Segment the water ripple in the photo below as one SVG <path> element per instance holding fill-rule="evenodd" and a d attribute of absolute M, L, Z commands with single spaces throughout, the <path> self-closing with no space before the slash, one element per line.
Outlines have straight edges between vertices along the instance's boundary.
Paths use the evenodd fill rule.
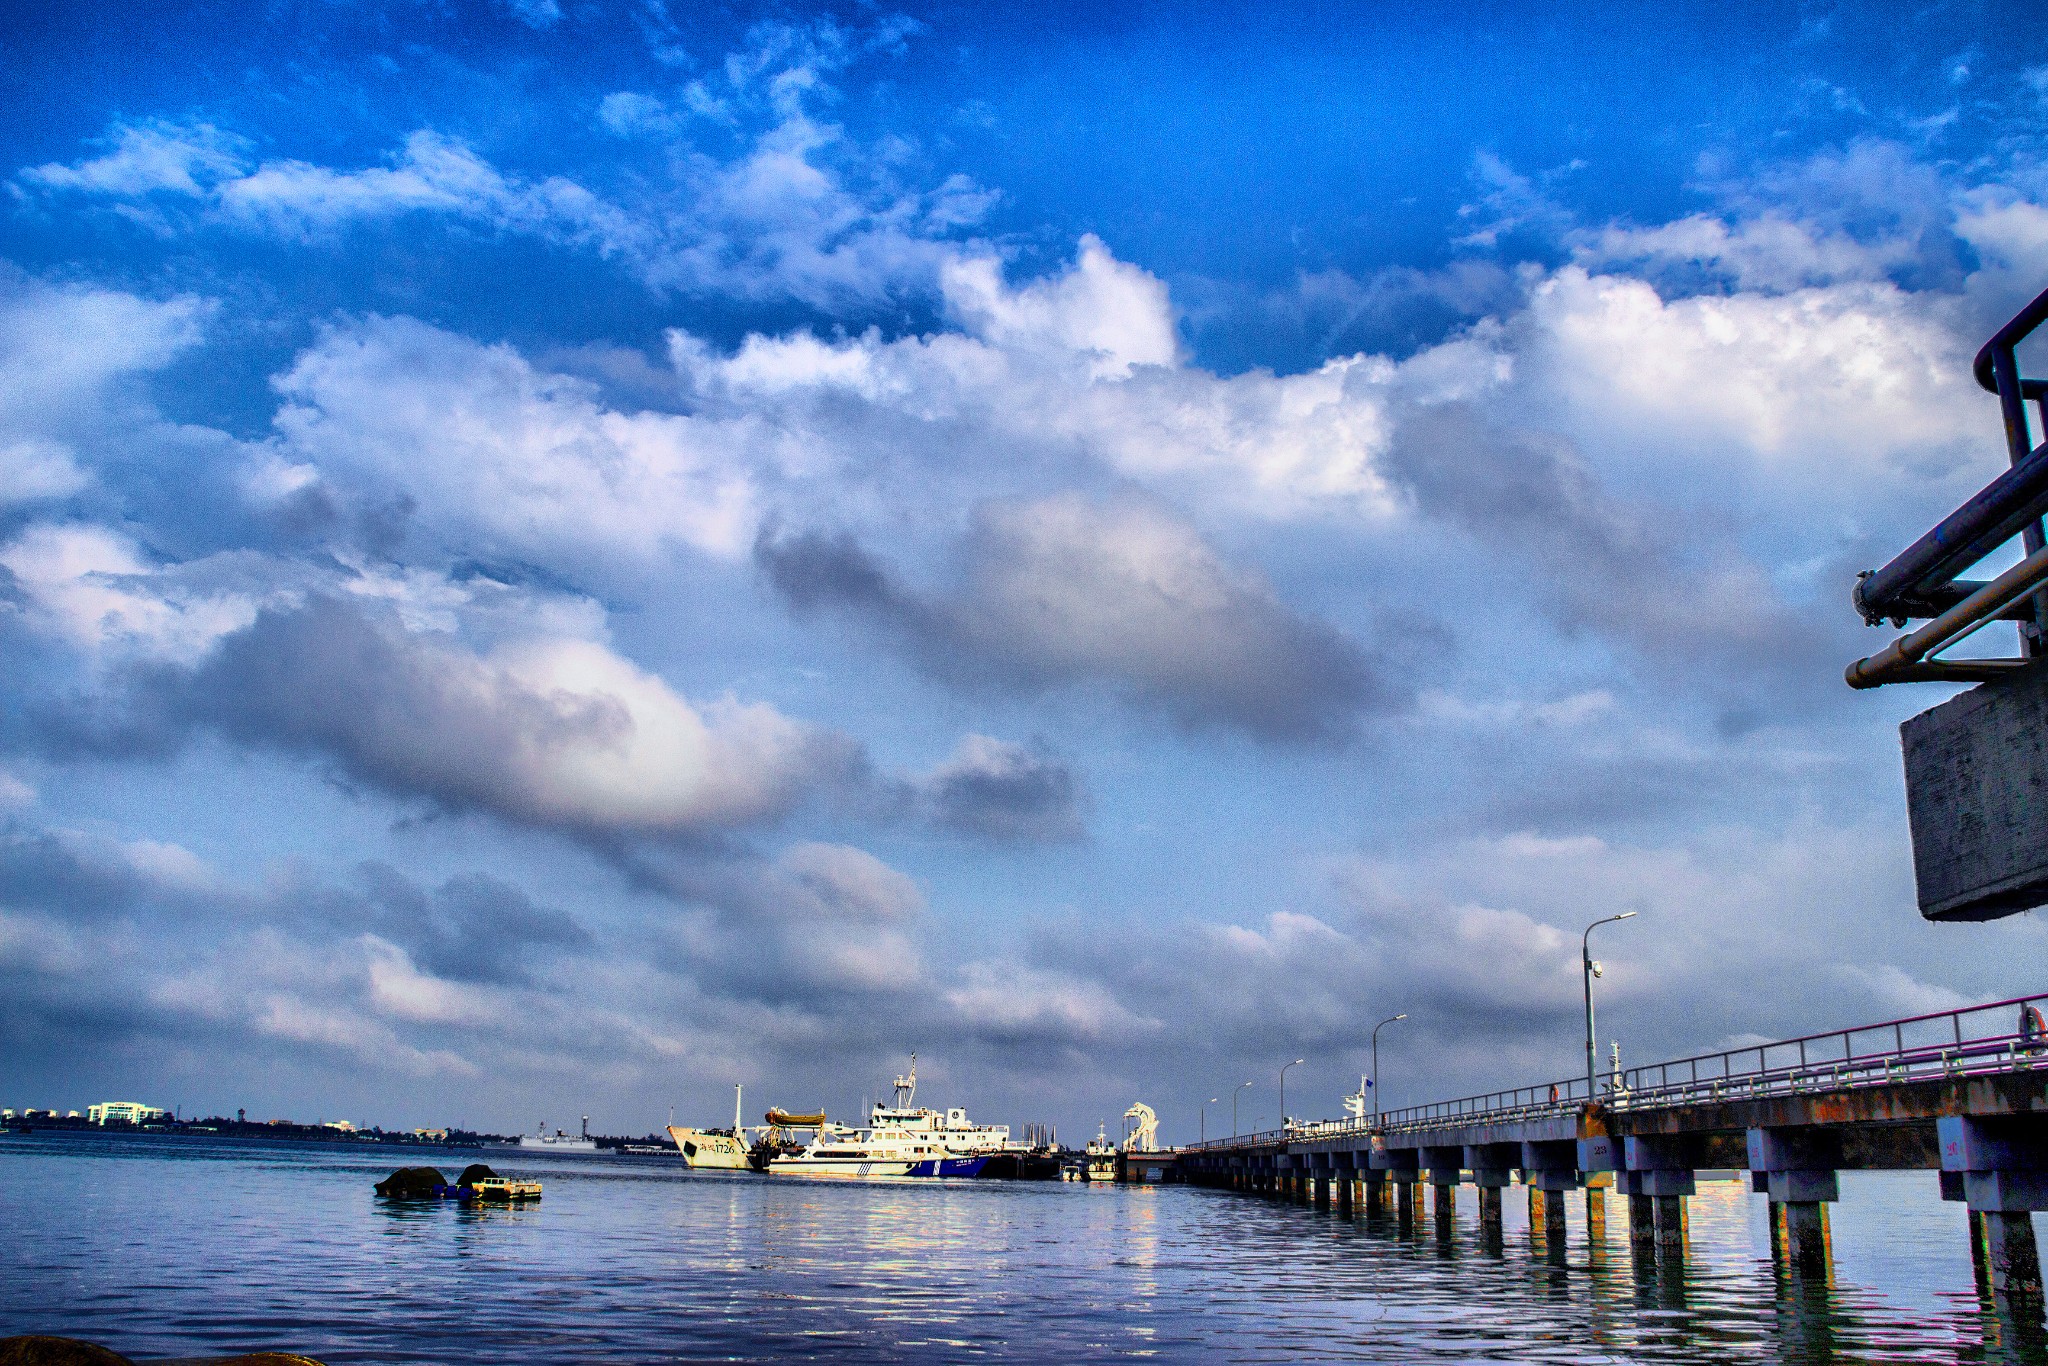
<path fill-rule="evenodd" d="M 1445 1236 L 1207 1190 L 1008 1183 L 808 1184 L 731 1174 L 688 1174 L 666 1160 L 505 1152 L 493 1164 L 547 1182 L 544 1201 L 518 1210 L 386 1204 L 369 1185 L 403 1160 L 460 1167 L 476 1155 L 98 1136 L 40 1135 L 0 1143 L 0 1321 L 7 1331 L 89 1336 L 145 1361 L 289 1346 L 331 1362 L 1036 1361 L 1048 1360 L 1470 1362 L 1987 1362 L 2048 1360 L 2039 1332 L 2002 1320 L 1973 1293 L 1963 1211 L 1940 1201 L 1929 1173 L 1847 1173 L 1834 1215 L 1836 1274 L 1826 1286 L 1781 1284 L 1771 1268 L 1763 1202 L 1738 1183 L 1703 1184 L 1692 1202 L 1684 1268 L 1637 1269 L 1618 1199 L 1604 1240 L 1588 1240 L 1576 1199 L 1561 1256 L 1532 1239 L 1519 1191 L 1510 1191 L 1501 1247 L 1483 1248 L 1469 1196 Z"/>

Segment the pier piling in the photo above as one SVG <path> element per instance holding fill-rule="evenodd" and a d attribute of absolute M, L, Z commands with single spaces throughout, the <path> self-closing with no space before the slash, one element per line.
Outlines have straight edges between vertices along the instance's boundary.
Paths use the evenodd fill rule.
<path fill-rule="evenodd" d="M 1628 1196 L 1629 1226 L 1631 1249 L 1640 1264 L 1645 1261 L 1654 1261 L 1656 1246 L 1652 1197 L 1632 1193 Z"/>
<path fill-rule="evenodd" d="M 1503 1190 L 1496 1186 L 1480 1186 L 1477 1192 L 1478 1215 L 1481 1240 L 1490 1249 L 1497 1250 L 1503 1238 Z"/>
<path fill-rule="evenodd" d="M 1654 1196 L 1654 1229 L 1658 1256 L 1665 1258 L 1682 1258 L 1685 1250 L 1687 1218 L 1685 1197 L 1673 1194 Z"/>
<path fill-rule="evenodd" d="M 1820 1202 L 1774 1202 L 1770 1206 L 1772 1245 L 1775 1264 L 1800 1279 L 1825 1281 L 1831 1276 L 1831 1240 L 1827 1204 Z"/>

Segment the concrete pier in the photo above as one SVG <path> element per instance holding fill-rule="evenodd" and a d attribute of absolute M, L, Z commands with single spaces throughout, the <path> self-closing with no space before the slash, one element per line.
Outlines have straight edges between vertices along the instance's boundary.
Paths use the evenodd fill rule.
<path fill-rule="evenodd" d="M 1825 1317 L 1832 1286 L 1832 1211 L 1842 1170 L 1916 1170 L 1937 1172 L 1941 1197 L 1964 1205 L 1974 1278 L 2003 1340 L 2048 1345 L 2041 1322 L 2047 1297 L 2032 1215 L 2048 1208 L 2048 1048 L 2016 1001 L 1851 1030 L 1639 1069 L 1610 1106 L 1572 1098 L 1573 1087 L 1538 1086 L 1420 1106 L 1377 1119 L 1310 1123 L 1283 1134 L 1220 1140 L 1178 1152 L 1174 1179 L 1394 1219 L 1405 1237 L 1425 1223 L 1422 1186 L 1432 1187 L 1435 1228 L 1455 1246 L 1457 1185 L 1475 1186 L 1479 1243 L 1498 1249 L 1506 1187 L 1518 1175 L 1527 1192 L 1532 1245 L 1546 1249 L 1555 1275 L 1566 1275 L 1567 1193 L 1584 1190 L 1588 1257 L 1597 1266 L 1605 1260 L 1612 1191 L 1627 1199 L 1628 1237 L 1643 1293 L 1682 1305 L 1685 1278 L 1664 1273 L 1687 1257 L 1689 1199 L 1701 1170 L 1747 1167 L 1751 1191 L 1768 1199 L 1773 1257 L 1784 1301 Z M 1988 1013 L 2022 1022 L 2010 1035 L 1973 1022 Z"/>

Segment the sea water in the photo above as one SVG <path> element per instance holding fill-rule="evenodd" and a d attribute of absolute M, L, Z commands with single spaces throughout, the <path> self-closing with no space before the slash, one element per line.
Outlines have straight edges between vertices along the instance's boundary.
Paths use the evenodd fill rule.
<path fill-rule="evenodd" d="M 204 1357 L 272 1347 L 345 1362 L 528 1363 L 710 1361 L 1092 1361 L 1652 1362 L 2040 1360 L 2040 1339 L 1980 1302 L 1973 1289 L 1964 1209 L 1940 1201 L 1933 1173 L 1844 1173 L 1833 1217 L 1835 1264 L 1830 1284 L 1791 1284 L 1773 1275 L 1763 1199 L 1741 1182 L 1701 1183 L 1682 1267 L 1639 1268 L 1630 1252 L 1624 1201 L 1610 1196 L 1606 1238 L 1589 1242 L 1577 1195 L 1561 1259 L 1530 1237 L 1521 1190 L 1507 1191 L 1505 1240 L 1497 1253 L 1481 1245 L 1470 1187 L 1451 1226 L 1402 1236 L 1389 1220 L 1368 1220 L 1202 1188 L 983 1181 L 859 1183 L 687 1171 L 675 1159 L 61 1134 L 0 1138 L 0 1333 L 49 1333 L 94 1339 L 140 1361 Z M 451 1174 L 474 1159 L 546 1184 L 541 1202 L 514 1208 L 385 1202 L 370 1187 L 397 1166 L 433 1163 Z"/>

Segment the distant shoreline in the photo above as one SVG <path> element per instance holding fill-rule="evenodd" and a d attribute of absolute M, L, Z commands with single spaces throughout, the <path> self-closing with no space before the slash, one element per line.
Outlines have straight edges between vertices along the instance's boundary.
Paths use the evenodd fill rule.
<path fill-rule="evenodd" d="M 49 1120 L 38 1119 L 25 1125 L 17 1121 L 0 1128 L 0 1148 L 9 1137 L 63 1134 L 96 1138 L 157 1137 L 187 1140 L 223 1140 L 235 1142 L 263 1142 L 467 1150 L 504 1147 L 531 1153 L 542 1149 L 520 1149 L 520 1137 L 452 1130 L 444 1137 L 429 1137 L 403 1132 L 377 1130 L 337 1131 L 324 1126 L 203 1120 L 184 1123 L 136 1125 L 113 1124 L 101 1125 L 61 1118 Z M 658 1145 L 652 1137 L 592 1136 L 600 1152 L 618 1153 L 627 1146 Z"/>

